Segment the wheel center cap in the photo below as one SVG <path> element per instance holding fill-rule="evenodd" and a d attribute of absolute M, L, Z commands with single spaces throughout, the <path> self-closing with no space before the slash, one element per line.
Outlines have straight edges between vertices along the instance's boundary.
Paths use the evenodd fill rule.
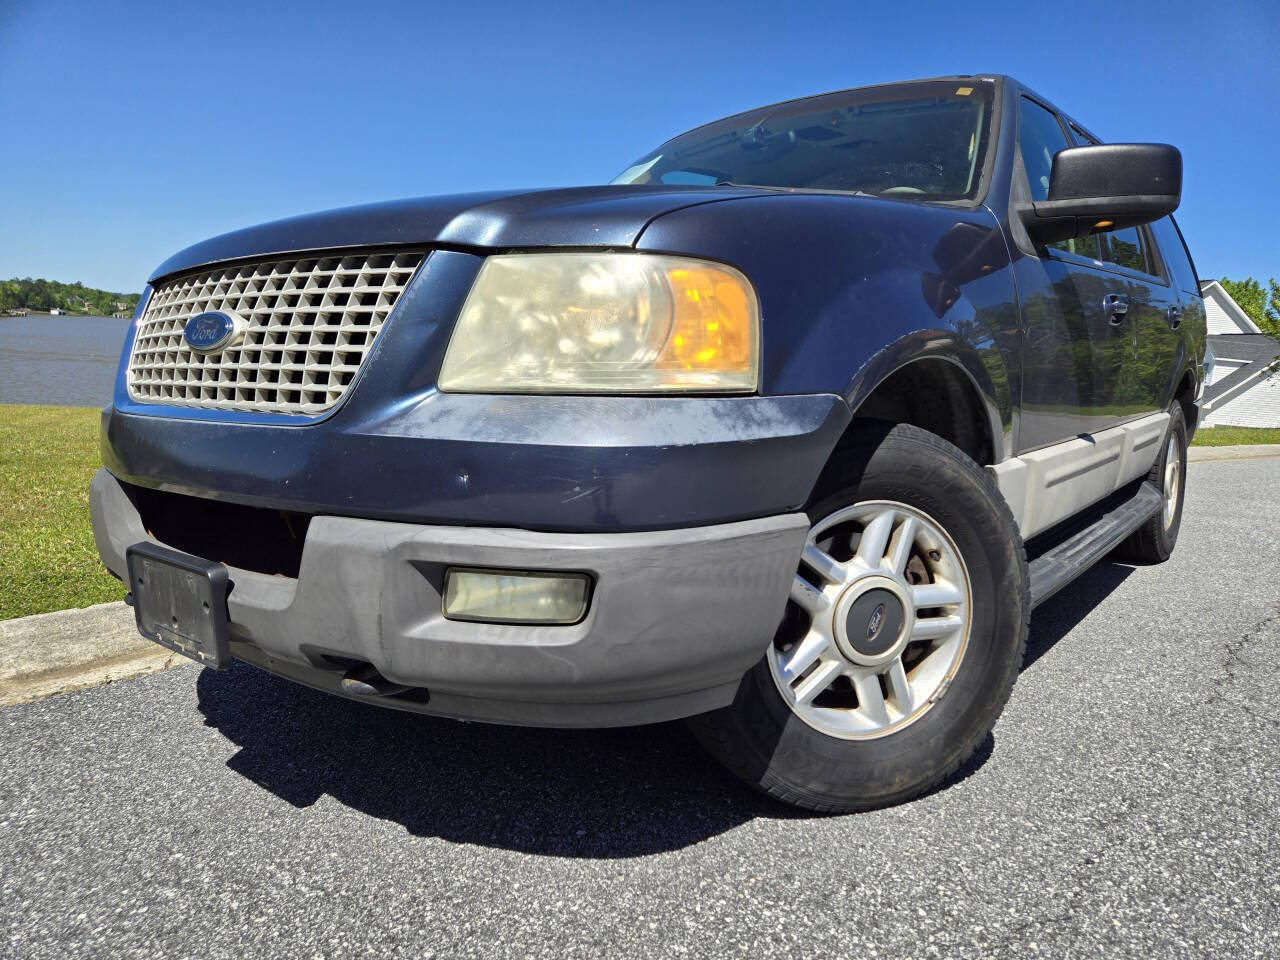
<path fill-rule="evenodd" d="M 899 654 L 910 629 L 907 598 L 902 587 L 887 577 L 871 577 L 852 586 L 838 602 L 835 617 L 835 634 L 838 647 L 852 662 L 864 665 L 878 665 L 894 658 Z"/>
<path fill-rule="evenodd" d="M 888 651 L 899 639 L 904 619 L 902 605 L 895 595 L 884 589 L 873 589 L 865 592 L 849 605 L 845 618 L 845 632 L 851 646 L 859 653 L 868 657 L 877 657 Z"/>

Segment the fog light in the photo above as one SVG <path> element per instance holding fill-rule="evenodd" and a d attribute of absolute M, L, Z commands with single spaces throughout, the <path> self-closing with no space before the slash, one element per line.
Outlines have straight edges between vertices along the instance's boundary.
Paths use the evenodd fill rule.
<path fill-rule="evenodd" d="M 448 618 L 456 620 L 516 624 L 530 623 L 549 624 L 575 624 L 586 614 L 590 583 L 586 574 L 451 568 L 446 571 L 442 613 Z"/>

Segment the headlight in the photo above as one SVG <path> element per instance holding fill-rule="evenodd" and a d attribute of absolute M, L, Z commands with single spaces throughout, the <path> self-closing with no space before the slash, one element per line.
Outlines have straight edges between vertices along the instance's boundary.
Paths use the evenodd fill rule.
<path fill-rule="evenodd" d="M 633 253 L 537 253 L 493 256 L 486 260 L 464 304 L 449 345 L 438 382 L 441 390 L 462 392 L 643 393 L 667 391 L 754 392 L 758 382 L 759 311 L 754 289 L 740 272 L 723 265 L 689 258 Z"/>

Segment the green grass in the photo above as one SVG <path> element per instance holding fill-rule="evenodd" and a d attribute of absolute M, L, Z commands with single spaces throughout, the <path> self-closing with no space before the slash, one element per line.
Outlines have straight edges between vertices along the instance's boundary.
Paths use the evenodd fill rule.
<path fill-rule="evenodd" d="M 123 586 L 108 574 L 98 558 L 90 526 L 88 507 L 88 485 L 100 462 L 98 440 L 99 410 L 92 408 L 11 405 L 0 405 L 0 620 L 123 598 Z"/>
<path fill-rule="evenodd" d="M 1215 446 L 1265 444 L 1280 444 L 1280 428 L 1259 428 L 1224 426 L 1197 429 L 1191 444 L 1193 446 Z"/>

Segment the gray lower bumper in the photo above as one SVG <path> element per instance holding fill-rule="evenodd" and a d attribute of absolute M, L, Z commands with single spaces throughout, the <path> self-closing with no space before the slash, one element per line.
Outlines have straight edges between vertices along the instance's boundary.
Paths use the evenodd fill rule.
<path fill-rule="evenodd" d="M 428 691 L 425 699 L 375 698 L 384 705 L 466 719 L 548 726 L 611 726 L 673 719 L 728 705 L 743 673 L 760 658 L 782 614 L 808 526 L 805 515 L 797 513 L 747 521 L 667 531 L 606 534 L 538 533 L 513 529 L 421 525 L 338 517 L 315 517 L 310 524 L 297 580 L 230 568 L 233 587 L 228 599 L 233 655 L 300 682 L 335 692 L 344 669 L 332 658 L 366 660 L 389 680 Z M 455 622 L 442 617 L 440 595 L 444 571 L 448 565 L 588 571 L 596 578 L 590 611 L 578 625 L 532 627 Z M 100 469 L 91 486 L 91 510 L 97 547 L 107 567 L 123 578 L 125 548 L 148 537 L 136 509 L 115 477 Z"/>

